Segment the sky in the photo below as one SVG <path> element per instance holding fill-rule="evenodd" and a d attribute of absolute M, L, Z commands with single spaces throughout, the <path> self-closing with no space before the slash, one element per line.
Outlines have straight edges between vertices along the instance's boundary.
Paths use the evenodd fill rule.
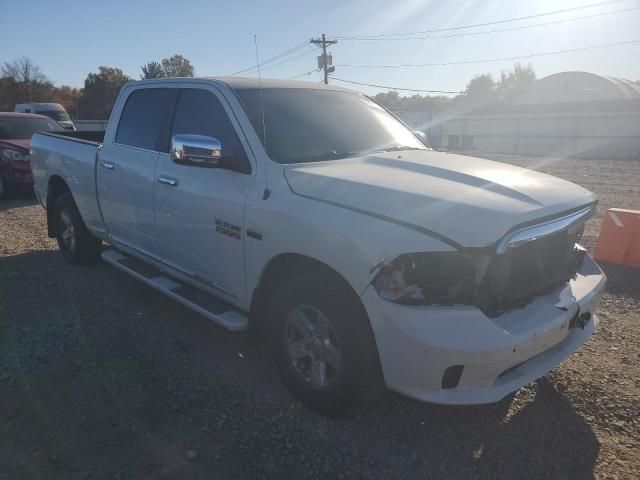
<path fill-rule="evenodd" d="M 364 83 L 405 88 L 453 91 L 461 91 L 475 74 L 490 73 L 497 77 L 517 60 L 509 60 L 426 67 L 360 68 L 340 65 L 385 65 L 443 63 L 512 57 L 636 40 L 640 40 L 640 0 L 623 0 L 605 4 L 597 0 L 378 0 L 269 1 L 249 0 L 222 1 L 188 0 L 177 1 L 67 0 L 60 2 L 37 0 L 0 0 L 0 63 L 24 56 L 33 60 L 56 85 L 82 86 L 88 73 L 96 71 L 100 65 L 119 67 L 132 78 L 139 78 L 141 65 L 179 53 L 190 59 L 198 76 L 222 76 L 256 65 L 254 34 L 257 38 L 259 56 L 263 61 L 325 32 L 328 37 L 389 34 L 451 28 L 537 14 L 596 3 L 601 5 L 559 14 L 469 29 L 457 29 L 429 34 L 439 36 L 502 29 L 556 21 L 550 25 L 485 34 L 406 40 L 362 41 L 341 39 L 329 49 L 336 67 L 335 77 Z M 640 43 L 522 59 L 522 63 L 532 63 L 539 78 L 556 72 L 577 70 L 640 81 Z M 287 78 L 308 72 L 317 67 L 318 48 L 310 44 L 262 67 L 263 78 Z M 354 89 L 373 94 L 387 89 L 352 85 Z M 298 78 L 316 82 L 322 77 L 318 71 Z M 592 17 L 566 22 L 558 21 L 588 15 Z M 257 76 L 255 69 L 246 76 Z"/>

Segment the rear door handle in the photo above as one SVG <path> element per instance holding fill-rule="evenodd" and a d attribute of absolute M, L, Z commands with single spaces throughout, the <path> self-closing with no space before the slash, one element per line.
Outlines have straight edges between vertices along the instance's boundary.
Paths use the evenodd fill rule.
<path fill-rule="evenodd" d="M 163 176 L 159 176 L 157 180 L 158 180 L 159 183 L 166 184 L 172 186 L 177 186 L 178 184 L 178 179 L 171 177 Z"/>
<path fill-rule="evenodd" d="M 100 164 L 101 166 L 107 169 L 112 170 L 115 168 L 115 164 L 111 162 L 102 160 L 101 159 Z"/>

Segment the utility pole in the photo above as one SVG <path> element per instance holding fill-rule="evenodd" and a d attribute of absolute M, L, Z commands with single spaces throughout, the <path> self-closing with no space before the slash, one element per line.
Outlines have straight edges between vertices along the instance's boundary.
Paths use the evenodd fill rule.
<path fill-rule="evenodd" d="M 328 85 L 328 74 L 335 71 L 335 67 L 332 66 L 332 55 L 327 55 L 326 46 L 331 45 L 338 43 L 337 40 L 326 40 L 325 35 L 326 34 L 322 34 L 322 39 L 311 39 L 310 43 L 321 46 L 323 51 L 322 55 L 318 57 L 318 67 L 324 71 L 324 83 Z"/>

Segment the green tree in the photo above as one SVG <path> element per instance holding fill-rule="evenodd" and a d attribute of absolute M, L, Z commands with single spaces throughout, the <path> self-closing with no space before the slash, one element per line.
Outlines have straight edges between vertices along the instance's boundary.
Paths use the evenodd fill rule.
<path fill-rule="evenodd" d="M 66 109 L 70 116 L 77 119 L 78 118 L 79 102 L 84 90 L 64 85 L 63 86 L 55 88 L 51 100 L 53 102 L 59 103 Z"/>
<path fill-rule="evenodd" d="M 465 92 L 468 97 L 480 101 L 492 102 L 496 100 L 496 84 L 491 73 L 487 73 L 474 76 L 467 84 Z"/>
<path fill-rule="evenodd" d="M 161 60 L 162 69 L 165 77 L 194 77 L 194 69 L 189 60 L 180 54 L 176 54 L 171 57 Z"/>
<path fill-rule="evenodd" d="M 0 77 L 0 111 L 9 111 L 13 109 L 12 104 L 13 103 L 11 92 L 14 87 L 14 81 L 12 78 L 4 77 Z"/>
<path fill-rule="evenodd" d="M 159 62 L 153 61 L 141 66 L 142 74 L 139 79 L 148 79 L 165 78 L 165 72 L 162 66 Z"/>
<path fill-rule="evenodd" d="M 536 80 L 536 75 L 533 67 L 530 63 L 525 66 L 519 63 L 516 63 L 511 71 L 502 71 L 500 80 L 497 82 L 496 89 L 497 95 L 501 101 L 510 100 L 516 94 L 533 84 Z"/>
<path fill-rule="evenodd" d="M 496 83 L 490 73 L 486 73 L 474 76 L 467 84 L 464 95 L 460 95 L 454 98 L 453 103 L 454 109 L 459 112 L 467 112 L 490 105 L 496 104 L 498 100 L 496 89 Z"/>
<path fill-rule="evenodd" d="M 397 90 L 376 94 L 373 99 L 390 110 L 395 112 L 400 111 L 427 112 L 429 111 L 433 114 L 440 112 L 448 108 L 451 102 L 451 98 L 444 96 L 424 96 L 417 94 L 410 96 L 400 96 Z"/>
<path fill-rule="evenodd" d="M 3 96 L 5 97 L 6 107 L 12 110 L 16 103 L 43 102 L 50 101 L 54 88 L 53 84 L 44 74 L 39 67 L 26 57 L 22 57 L 5 63 L 0 67 L 0 76 L 5 79 L 2 86 L 4 90 Z"/>
<path fill-rule="evenodd" d="M 401 98 L 397 91 L 390 91 L 383 93 L 379 93 L 373 97 L 374 100 L 388 109 L 392 111 L 400 110 Z"/>
<path fill-rule="evenodd" d="M 108 119 L 118 94 L 122 86 L 126 83 L 131 80 L 121 69 L 112 67 L 100 66 L 98 73 L 89 73 L 84 83 L 84 93 L 80 100 L 80 116 L 84 119 L 96 119 L 101 120 Z"/>

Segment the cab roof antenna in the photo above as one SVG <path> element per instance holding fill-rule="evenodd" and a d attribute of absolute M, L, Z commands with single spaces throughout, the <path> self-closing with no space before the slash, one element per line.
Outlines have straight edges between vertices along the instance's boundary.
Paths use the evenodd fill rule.
<path fill-rule="evenodd" d="M 264 106 L 263 93 L 261 78 L 260 62 L 258 48 L 257 35 L 254 34 L 254 39 L 256 58 L 256 64 L 258 73 L 260 94 L 261 109 L 263 137 L 263 146 L 266 152 L 267 141 L 266 138 L 266 127 Z M 268 160 L 269 159 L 265 158 L 265 189 L 263 193 L 263 200 L 268 199 L 271 193 L 268 184 L 269 180 L 268 169 Z"/>

